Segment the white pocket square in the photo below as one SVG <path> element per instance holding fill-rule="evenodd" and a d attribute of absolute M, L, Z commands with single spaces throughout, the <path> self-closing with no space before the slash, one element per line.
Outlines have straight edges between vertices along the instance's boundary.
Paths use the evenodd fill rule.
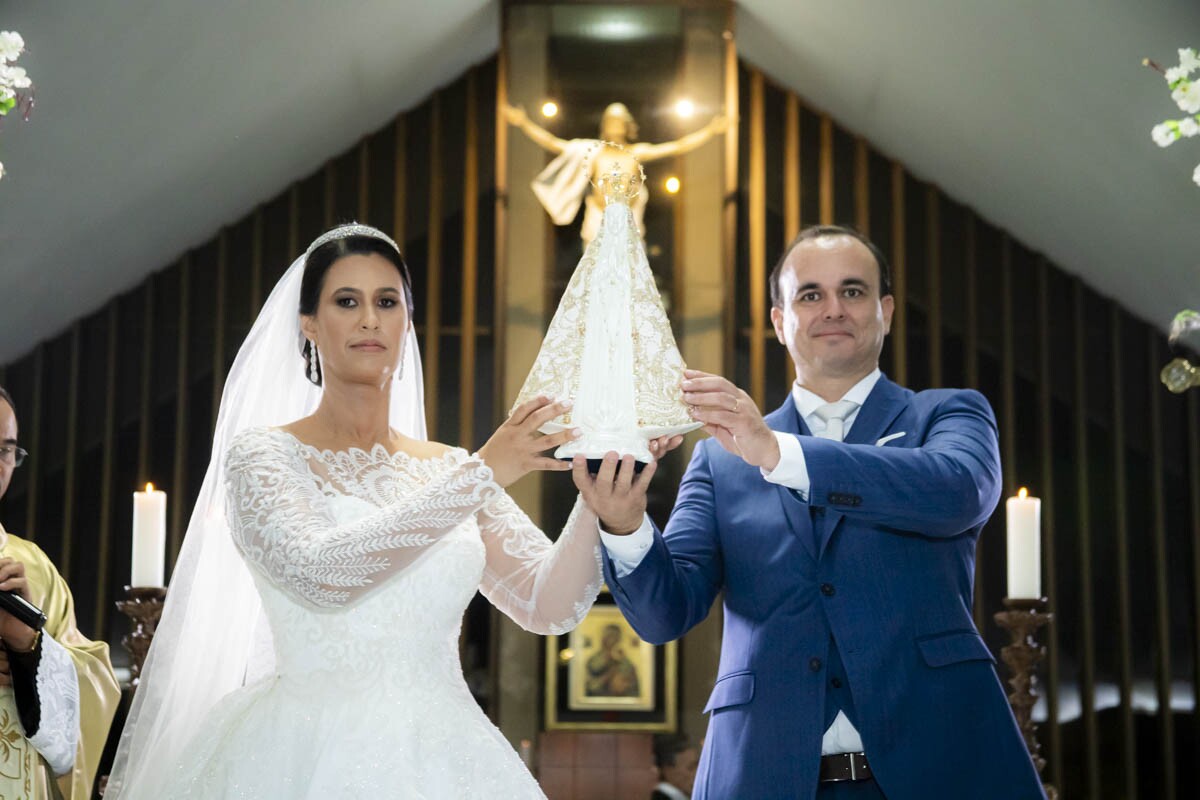
<path fill-rule="evenodd" d="M 881 437 L 875 444 L 875 446 L 882 446 L 891 441 L 897 439 L 906 435 L 906 432 L 900 432 Z"/>

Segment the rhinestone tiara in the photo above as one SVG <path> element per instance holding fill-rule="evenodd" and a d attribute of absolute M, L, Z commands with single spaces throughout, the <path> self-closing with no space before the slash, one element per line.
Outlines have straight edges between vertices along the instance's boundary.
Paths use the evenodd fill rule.
<path fill-rule="evenodd" d="M 377 228 L 355 222 L 351 222 L 334 228 L 315 239 L 306 250 L 306 256 L 328 242 L 353 236 L 365 236 L 378 239 L 386 242 L 399 253 L 401 252 L 399 247 L 393 239 Z"/>

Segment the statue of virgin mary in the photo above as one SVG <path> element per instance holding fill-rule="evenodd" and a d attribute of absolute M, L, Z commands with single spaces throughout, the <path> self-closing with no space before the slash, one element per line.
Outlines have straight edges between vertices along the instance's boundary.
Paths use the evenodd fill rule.
<path fill-rule="evenodd" d="M 601 160 L 592 171 L 606 204 L 598 233 L 588 245 L 565 290 L 533 366 L 516 400 L 517 405 L 540 395 L 573 401 L 570 411 L 540 428 L 544 434 L 579 427 L 583 436 L 555 450 L 556 458 L 570 459 L 577 455 L 599 460 L 611 450 L 646 464 L 653 459 L 647 443 L 656 438 L 684 433 L 702 426 L 690 417 L 680 387 L 685 367 L 651 272 L 632 209 L 633 202 L 642 190 L 644 175 L 637 160 L 621 147 L 604 142 L 591 157 Z"/>

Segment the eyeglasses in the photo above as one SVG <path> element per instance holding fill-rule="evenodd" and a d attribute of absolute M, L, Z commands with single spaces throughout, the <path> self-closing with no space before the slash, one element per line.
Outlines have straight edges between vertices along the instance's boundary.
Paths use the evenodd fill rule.
<path fill-rule="evenodd" d="M 26 450 L 18 446 L 12 445 L 4 445 L 0 447 L 0 461 L 13 467 L 20 467 L 29 454 Z"/>

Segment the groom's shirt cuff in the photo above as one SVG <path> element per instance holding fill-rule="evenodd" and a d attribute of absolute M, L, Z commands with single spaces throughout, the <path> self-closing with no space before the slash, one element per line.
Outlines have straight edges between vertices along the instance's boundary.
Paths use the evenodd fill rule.
<path fill-rule="evenodd" d="M 803 501 L 807 502 L 811 484 L 803 449 L 797 436 L 787 433 L 775 432 L 780 452 L 780 460 L 772 471 L 759 468 L 763 478 L 769 482 L 786 487 L 798 493 Z"/>
<path fill-rule="evenodd" d="M 613 563 L 614 571 L 617 578 L 625 577 L 635 570 L 649 551 L 653 543 L 653 530 L 648 516 L 644 515 L 642 524 L 636 531 L 627 535 L 616 535 L 605 532 L 597 521 L 601 541 Z"/>

